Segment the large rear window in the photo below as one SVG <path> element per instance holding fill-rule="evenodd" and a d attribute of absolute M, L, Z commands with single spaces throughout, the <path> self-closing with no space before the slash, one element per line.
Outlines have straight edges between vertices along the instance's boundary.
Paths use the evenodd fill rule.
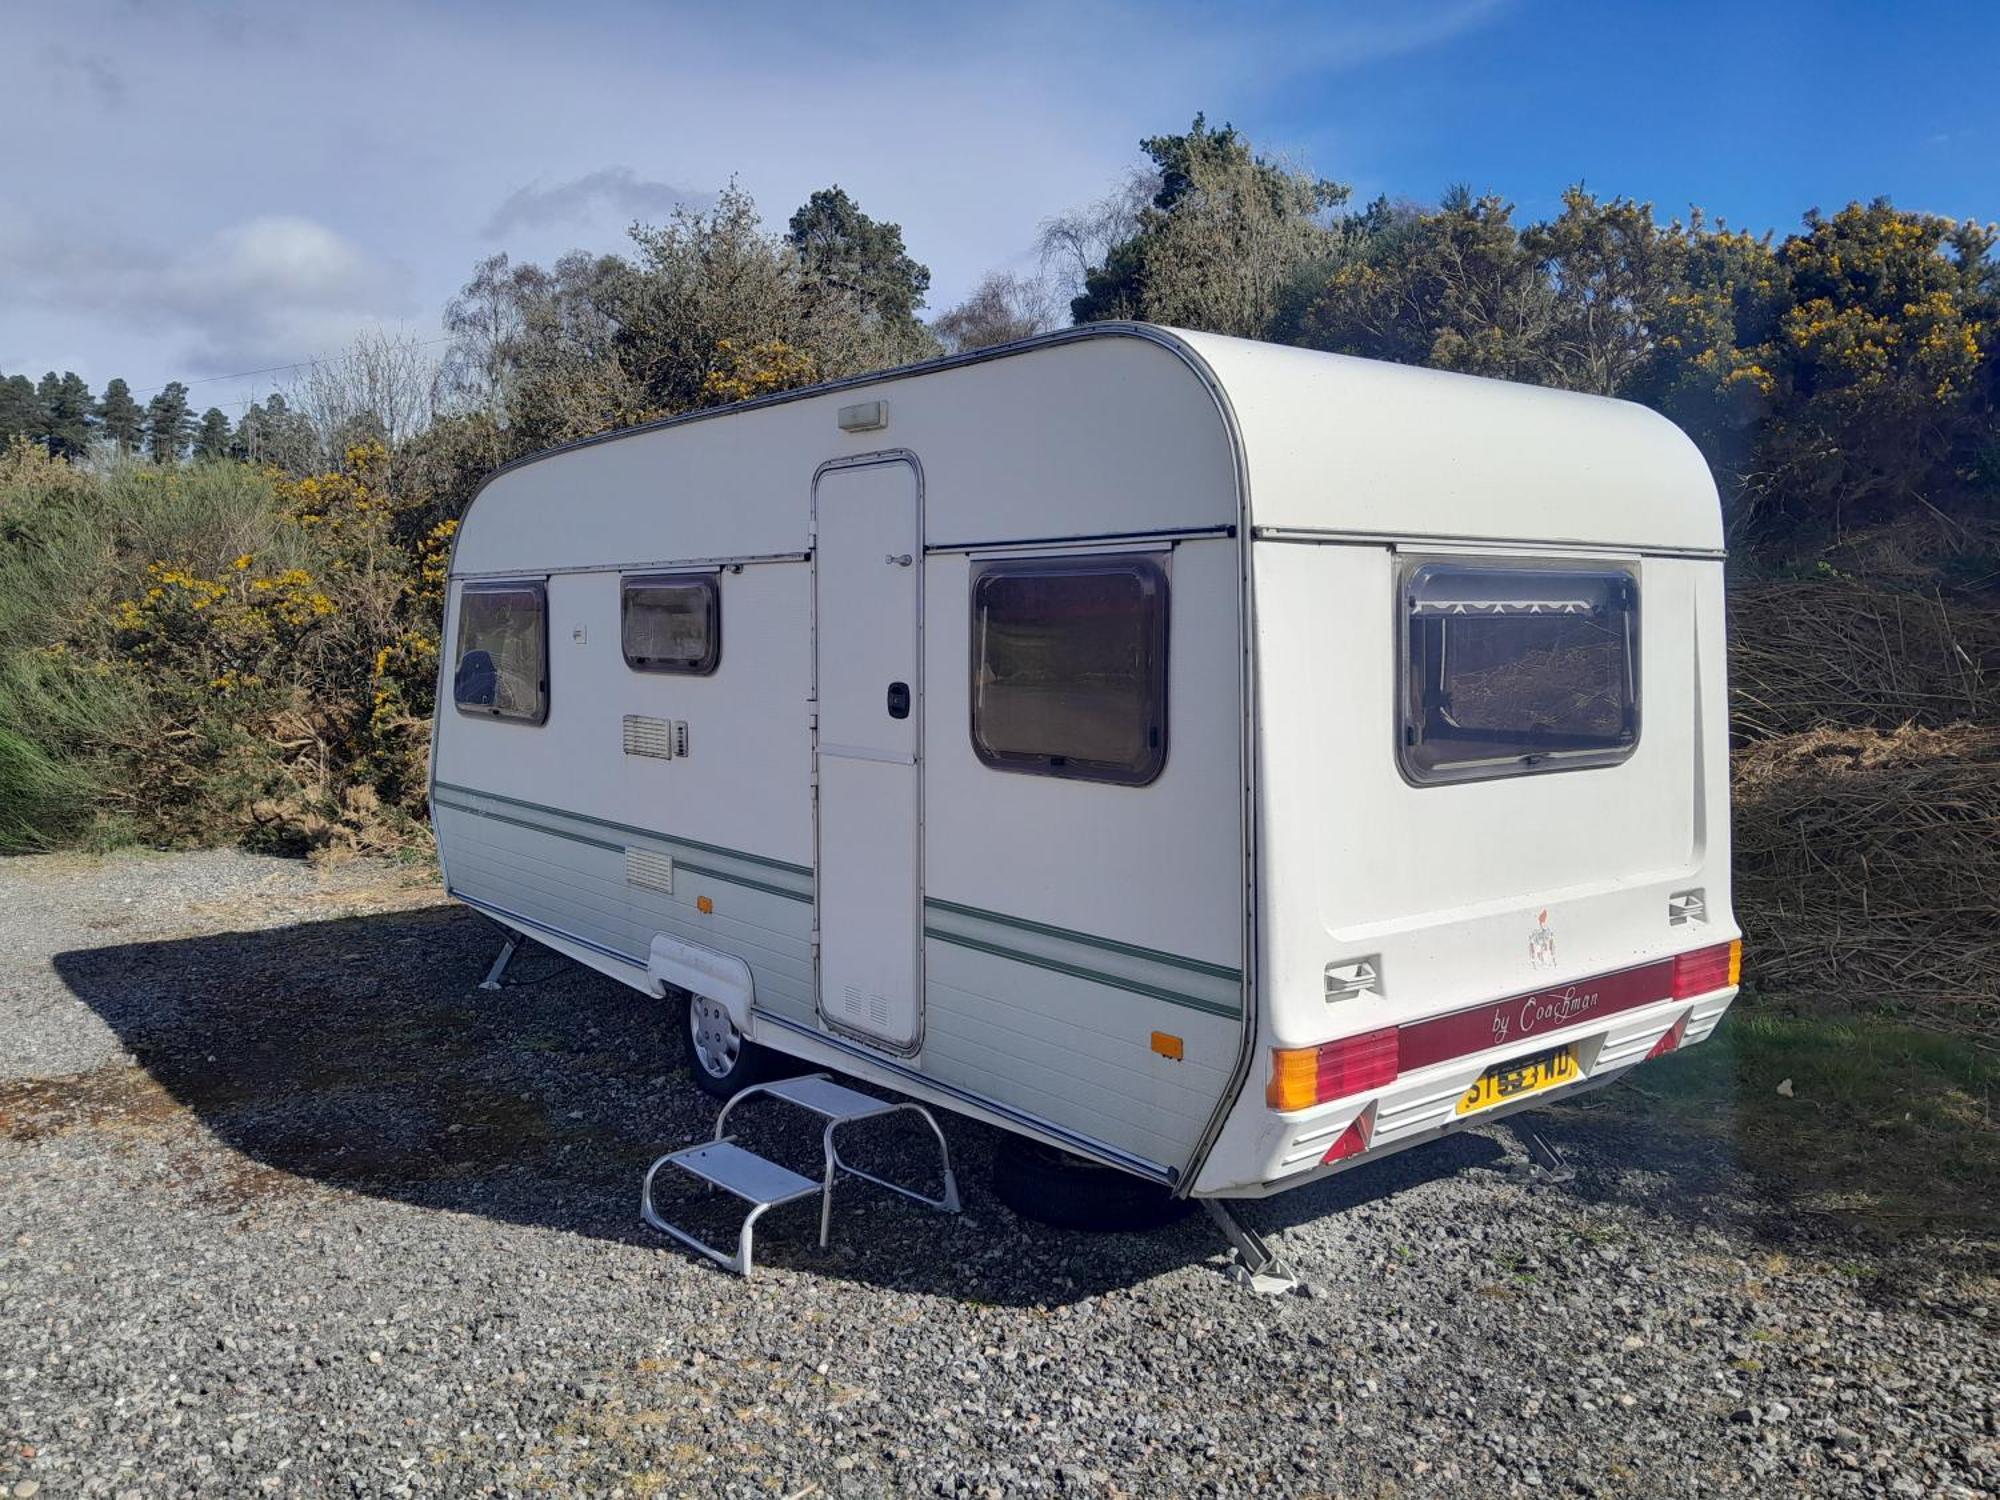
<path fill-rule="evenodd" d="M 1403 579 L 1402 765 L 1409 778 L 1423 784 L 1608 765 L 1631 755 L 1639 734 L 1637 578 L 1625 568 L 1589 570 L 1518 564 L 1432 562 L 1409 567 Z"/>

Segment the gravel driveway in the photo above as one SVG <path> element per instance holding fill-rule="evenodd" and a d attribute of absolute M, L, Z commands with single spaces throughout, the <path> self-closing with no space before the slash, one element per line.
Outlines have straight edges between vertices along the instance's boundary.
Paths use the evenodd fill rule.
<path fill-rule="evenodd" d="M 1664 1139 L 1632 1090 L 1445 1141 L 1249 1211 L 1308 1282 L 1300 1295 L 1259 1299 L 1225 1280 L 1221 1242 L 1199 1216 L 1149 1236 L 1082 1237 L 1018 1221 L 985 1188 L 990 1132 L 949 1122 L 968 1210 L 956 1221 L 857 1186 L 836 1207 L 834 1249 L 817 1252 L 811 1203 L 770 1214 L 758 1280 L 746 1285 L 647 1235 L 634 1218 L 638 1174 L 653 1154 L 707 1132 L 713 1109 L 680 1077 L 657 1005 L 530 949 L 501 996 L 475 990 L 495 943 L 490 928 L 396 865 L 358 863 L 329 871 L 233 853 L 0 863 L 0 1495 L 460 1494 L 1293 1496 L 1795 1494 L 1988 1495 L 2000 1484 L 1992 1281 L 1944 1254 L 1878 1259 L 1823 1224 L 1787 1222 L 1725 1157 Z M 1558 1145 L 1578 1170 L 1571 1182 L 1536 1183 L 1514 1168 L 1529 1129 Z"/>

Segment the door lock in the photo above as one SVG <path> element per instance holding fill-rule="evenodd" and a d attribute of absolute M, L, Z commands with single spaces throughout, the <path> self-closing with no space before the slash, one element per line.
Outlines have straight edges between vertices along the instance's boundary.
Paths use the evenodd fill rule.
<path fill-rule="evenodd" d="M 911 553 L 895 554 L 885 554 L 885 564 L 900 567 L 907 567 L 912 565 L 913 557 Z"/>
<path fill-rule="evenodd" d="M 889 684 L 886 697 L 886 705 L 889 716 L 895 719 L 907 719 L 911 705 L 911 697 L 909 684 L 899 681 Z"/>

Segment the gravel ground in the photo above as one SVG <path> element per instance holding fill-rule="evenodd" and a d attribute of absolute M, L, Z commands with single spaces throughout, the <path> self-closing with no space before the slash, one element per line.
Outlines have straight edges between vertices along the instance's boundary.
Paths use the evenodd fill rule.
<path fill-rule="evenodd" d="M 746 1285 L 652 1238 L 634 1222 L 637 1176 L 652 1155 L 706 1133 L 713 1110 L 673 1069 L 674 1046 L 656 1005 L 531 949 L 502 996 L 475 990 L 495 943 L 490 929 L 398 866 L 359 863 L 334 870 L 224 853 L 0 864 L 0 1495 L 470 1494 L 1296 1496 L 1790 1494 L 1987 1496 L 2000 1486 L 2000 1361 L 1990 1276 L 1942 1246 L 1881 1258 L 1822 1223 L 1789 1222 L 1721 1152 L 1664 1140 L 1631 1090 L 1451 1139 L 1248 1211 L 1307 1280 L 1300 1295 L 1259 1299 L 1227 1281 L 1219 1239 L 1199 1216 L 1151 1235 L 1084 1237 L 1017 1221 L 984 1188 L 991 1133 L 950 1123 L 968 1210 L 953 1221 L 857 1185 L 836 1206 L 834 1249 L 817 1252 L 810 1203 L 770 1214 L 763 1274 Z M 1577 1170 L 1571 1182 L 1534 1182 L 1516 1168 L 1528 1130 L 1558 1144 Z"/>

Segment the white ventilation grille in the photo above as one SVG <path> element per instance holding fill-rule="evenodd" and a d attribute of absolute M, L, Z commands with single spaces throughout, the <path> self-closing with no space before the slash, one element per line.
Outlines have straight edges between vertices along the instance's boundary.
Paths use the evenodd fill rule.
<path fill-rule="evenodd" d="M 670 857 L 644 850 L 627 848 L 625 852 L 626 877 L 628 884 L 669 894 L 673 893 L 673 862 Z"/>
<path fill-rule="evenodd" d="M 625 715 L 623 719 L 623 752 L 628 755 L 639 755 L 667 759 L 674 758 L 675 751 L 673 726 L 671 721 L 638 715 Z"/>

